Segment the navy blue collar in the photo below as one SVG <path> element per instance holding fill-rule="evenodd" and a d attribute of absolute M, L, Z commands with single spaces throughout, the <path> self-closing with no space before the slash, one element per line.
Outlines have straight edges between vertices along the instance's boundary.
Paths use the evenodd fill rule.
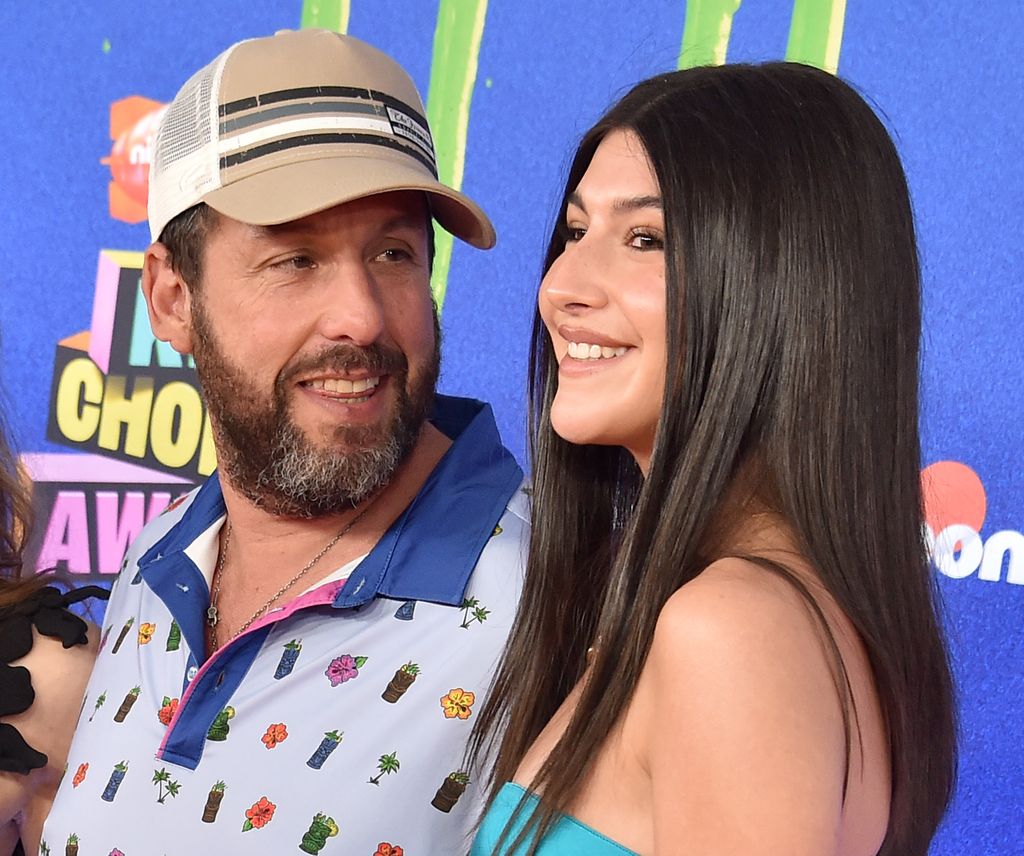
<path fill-rule="evenodd" d="M 424 600 L 458 607 L 478 558 L 524 476 L 516 460 L 501 443 L 490 405 L 475 400 L 437 395 L 431 422 L 454 442 L 423 485 L 418 494 L 352 574 L 332 604 L 337 608 L 357 607 L 378 595 L 403 600 Z M 218 477 L 215 472 L 201 487 L 179 522 L 139 560 L 143 570 L 155 561 L 182 552 L 227 511 Z"/>

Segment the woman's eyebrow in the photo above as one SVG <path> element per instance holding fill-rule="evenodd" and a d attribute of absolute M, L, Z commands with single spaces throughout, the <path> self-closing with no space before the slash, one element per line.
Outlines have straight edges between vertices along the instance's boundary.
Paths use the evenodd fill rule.
<path fill-rule="evenodd" d="M 625 212 L 648 208 L 663 209 L 662 197 L 655 195 L 642 195 L 644 196 L 626 197 L 615 200 L 612 205 L 613 212 Z M 567 196 L 567 203 L 587 213 L 587 210 L 580 195 L 574 191 Z"/>

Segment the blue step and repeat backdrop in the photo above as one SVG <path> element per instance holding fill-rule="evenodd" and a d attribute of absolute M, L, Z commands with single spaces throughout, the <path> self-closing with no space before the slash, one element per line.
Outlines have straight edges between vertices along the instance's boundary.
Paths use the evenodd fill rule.
<path fill-rule="evenodd" d="M 682 65 L 791 58 L 835 71 L 868 95 L 895 135 L 906 166 L 917 212 L 925 279 L 924 435 L 927 523 L 961 693 L 962 761 L 956 801 L 933 848 L 933 854 L 1024 854 L 1024 632 L 1024 482 L 1021 477 L 1024 298 L 1021 291 L 1024 182 L 1021 172 L 1022 92 L 1017 56 L 1024 37 L 1024 5 L 1017 0 L 966 3 L 961 0 L 666 0 L 553 3 L 542 0 L 194 0 L 79 3 L 0 3 L 3 75 L 0 81 L 0 193 L 0 385 L 22 463 L 33 480 L 38 522 L 33 554 L 39 567 L 58 566 L 82 582 L 111 580 L 126 545 L 145 522 L 215 467 L 209 429 L 191 366 L 152 338 L 139 293 L 139 266 L 146 243 L 146 179 L 152 136 L 164 107 L 187 76 L 237 39 L 310 24 L 346 31 L 390 51 L 409 70 L 427 101 L 445 179 L 460 185 L 489 210 L 499 232 L 499 246 L 489 254 L 441 241 L 434 283 L 446 336 L 442 389 L 491 400 L 508 444 L 522 460 L 526 345 L 542 252 L 570 152 L 581 134 L 614 98 L 640 78 Z"/>

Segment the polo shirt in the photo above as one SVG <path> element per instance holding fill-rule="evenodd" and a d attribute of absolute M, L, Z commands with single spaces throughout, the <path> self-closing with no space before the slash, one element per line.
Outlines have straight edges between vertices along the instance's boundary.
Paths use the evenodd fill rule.
<path fill-rule="evenodd" d="M 303 854 L 388 856 L 467 853 L 485 792 L 481 771 L 465 769 L 465 744 L 485 697 L 517 607 L 529 528 L 521 468 L 500 441 L 489 406 L 473 401 L 439 396 L 431 422 L 454 441 L 413 501 L 345 580 L 329 579 L 268 614 L 204 662 L 205 616 L 225 501 L 216 475 L 147 527 L 129 550 L 106 612 L 100 652 L 84 700 L 65 775 L 42 835 L 49 852 L 96 856 L 194 856 L 198 854 Z"/>

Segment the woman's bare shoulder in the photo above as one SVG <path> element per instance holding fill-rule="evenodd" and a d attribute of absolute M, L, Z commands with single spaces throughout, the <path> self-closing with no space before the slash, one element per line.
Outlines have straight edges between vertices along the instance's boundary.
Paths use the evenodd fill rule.
<path fill-rule="evenodd" d="M 651 649 L 635 696 L 645 744 L 641 750 L 651 776 L 657 847 L 670 851 L 684 831 L 689 852 L 725 851 L 803 854 L 832 852 L 839 829 L 845 769 L 845 741 L 841 708 L 829 659 L 811 610 L 794 586 L 757 563 L 725 558 L 679 589 L 666 603 L 659 616 Z"/>

